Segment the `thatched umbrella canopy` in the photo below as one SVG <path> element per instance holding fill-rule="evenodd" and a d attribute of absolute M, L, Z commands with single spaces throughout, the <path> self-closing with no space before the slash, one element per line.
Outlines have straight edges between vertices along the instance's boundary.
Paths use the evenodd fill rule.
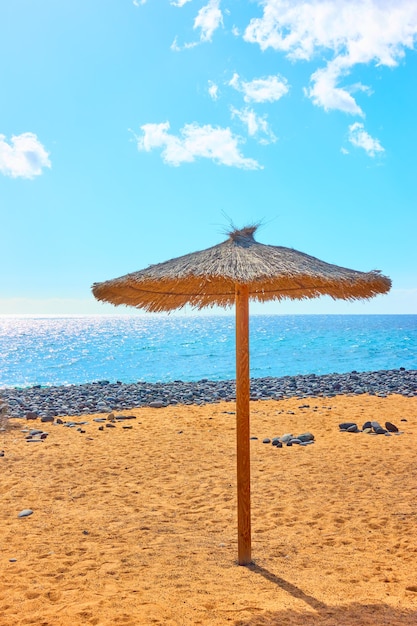
<path fill-rule="evenodd" d="M 188 304 L 199 309 L 216 305 L 225 307 L 235 304 L 235 285 L 247 285 L 251 299 L 258 301 L 313 298 L 323 295 L 329 295 L 336 299 L 352 300 L 371 297 L 389 290 L 391 282 L 377 271 L 365 273 L 329 264 L 296 250 L 258 243 L 253 237 L 256 225 L 231 232 L 228 239 L 222 243 L 205 250 L 185 255 L 118 278 L 92 285 L 95 298 L 117 305 L 124 304 L 154 312 L 169 311 L 181 308 Z"/>
<path fill-rule="evenodd" d="M 185 255 L 112 280 L 94 284 L 92 290 L 96 299 L 118 305 L 127 305 L 155 312 L 169 311 L 182 308 L 187 304 L 198 309 L 206 307 L 236 305 L 236 382 L 238 513 L 238 563 L 244 565 L 251 562 L 250 497 L 249 414 L 249 299 L 258 301 L 313 298 L 323 295 L 328 295 L 335 299 L 353 300 L 369 298 L 390 291 L 391 280 L 376 271 L 366 273 L 329 264 L 309 255 L 288 248 L 261 244 L 254 240 L 255 225 L 232 231 L 226 241 L 205 250 Z"/>

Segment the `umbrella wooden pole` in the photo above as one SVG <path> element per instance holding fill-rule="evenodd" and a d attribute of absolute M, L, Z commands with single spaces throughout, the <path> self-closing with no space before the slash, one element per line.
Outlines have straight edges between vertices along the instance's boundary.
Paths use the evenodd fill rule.
<path fill-rule="evenodd" d="M 237 285 L 235 301 L 236 305 L 236 407 L 237 449 L 237 490 L 238 512 L 238 565 L 248 565 L 251 561 L 251 526 L 250 503 L 250 442 L 249 419 L 250 383 L 249 374 L 249 287 Z"/>

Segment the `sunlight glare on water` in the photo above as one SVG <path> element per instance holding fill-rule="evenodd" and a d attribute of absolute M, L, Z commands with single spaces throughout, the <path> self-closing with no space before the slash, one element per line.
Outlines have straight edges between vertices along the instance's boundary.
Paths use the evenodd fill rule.
<path fill-rule="evenodd" d="M 0 318 L 0 387 L 17 386 L 80 384 L 100 380 L 131 382 L 166 382 L 174 380 L 195 381 L 204 378 L 215 380 L 233 379 L 235 375 L 235 325 L 233 316 L 123 316 L 18 317 L 6 316 Z M 253 315 L 251 319 L 250 349 L 251 353 L 251 378 L 316 373 L 324 373 L 404 368 L 417 369 L 417 316 L 413 315 L 313 315 L 273 316 Z"/>

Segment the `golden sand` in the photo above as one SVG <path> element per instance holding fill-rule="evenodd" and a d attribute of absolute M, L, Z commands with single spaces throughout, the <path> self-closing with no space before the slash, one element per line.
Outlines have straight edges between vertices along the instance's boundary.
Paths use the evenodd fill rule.
<path fill-rule="evenodd" d="M 235 420 L 233 403 L 132 410 L 137 419 L 101 431 L 92 416 L 73 419 L 89 421 L 84 433 L 62 426 L 42 424 L 50 434 L 44 443 L 27 443 L 20 428 L 29 427 L 23 420 L 11 419 L 12 429 L 0 435 L 0 447 L 6 454 L 0 459 L 1 539 L 0 625 L 5 626 L 33 625 L 40 626 L 130 626 L 160 624 L 165 626 L 232 625 L 413 625 L 417 624 L 417 399 L 395 395 L 384 398 L 363 396 L 251 402 L 251 433 L 259 439 L 251 442 L 253 567 L 237 566 Z M 392 421 L 405 431 L 399 436 L 339 433 L 338 423 L 355 420 L 360 426 L 367 420 Z M 276 448 L 262 443 L 264 437 L 309 431 L 315 434 L 314 445 Z M 27 508 L 34 510 L 32 516 L 18 519 L 18 513 Z M 28 424 L 40 428 L 39 420 Z"/>

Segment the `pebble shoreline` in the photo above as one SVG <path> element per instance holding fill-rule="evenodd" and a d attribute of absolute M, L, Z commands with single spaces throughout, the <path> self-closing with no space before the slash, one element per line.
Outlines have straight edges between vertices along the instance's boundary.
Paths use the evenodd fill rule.
<path fill-rule="evenodd" d="M 80 385 L 51 387 L 9 388 L 0 390 L 0 398 L 8 404 L 8 417 L 24 418 L 30 415 L 40 417 L 71 416 L 126 410 L 144 406 L 156 408 L 179 404 L 203 404 L 235 400 L 235 380 L 215 381 L 204 379 L 196 382 L 175 381 L 167 383 L 152 383 L 140 382 L 129 384 L 118 382 L 101 381 Z M 260 400 L 317 397 L 332 397 L 343 394 L 357 395 L 366 393 L 383 397 L 396 393 L 408 397 L 417 396 L 417 370 L 407 370 L 402 368 L 394 370 L 384 370 L 373 372 L 352 372 L 343 374 L 309 375 L 287 376 L 279 378 L 270 377 L 251 379 L 250 392 L 250 400 Z"/>

